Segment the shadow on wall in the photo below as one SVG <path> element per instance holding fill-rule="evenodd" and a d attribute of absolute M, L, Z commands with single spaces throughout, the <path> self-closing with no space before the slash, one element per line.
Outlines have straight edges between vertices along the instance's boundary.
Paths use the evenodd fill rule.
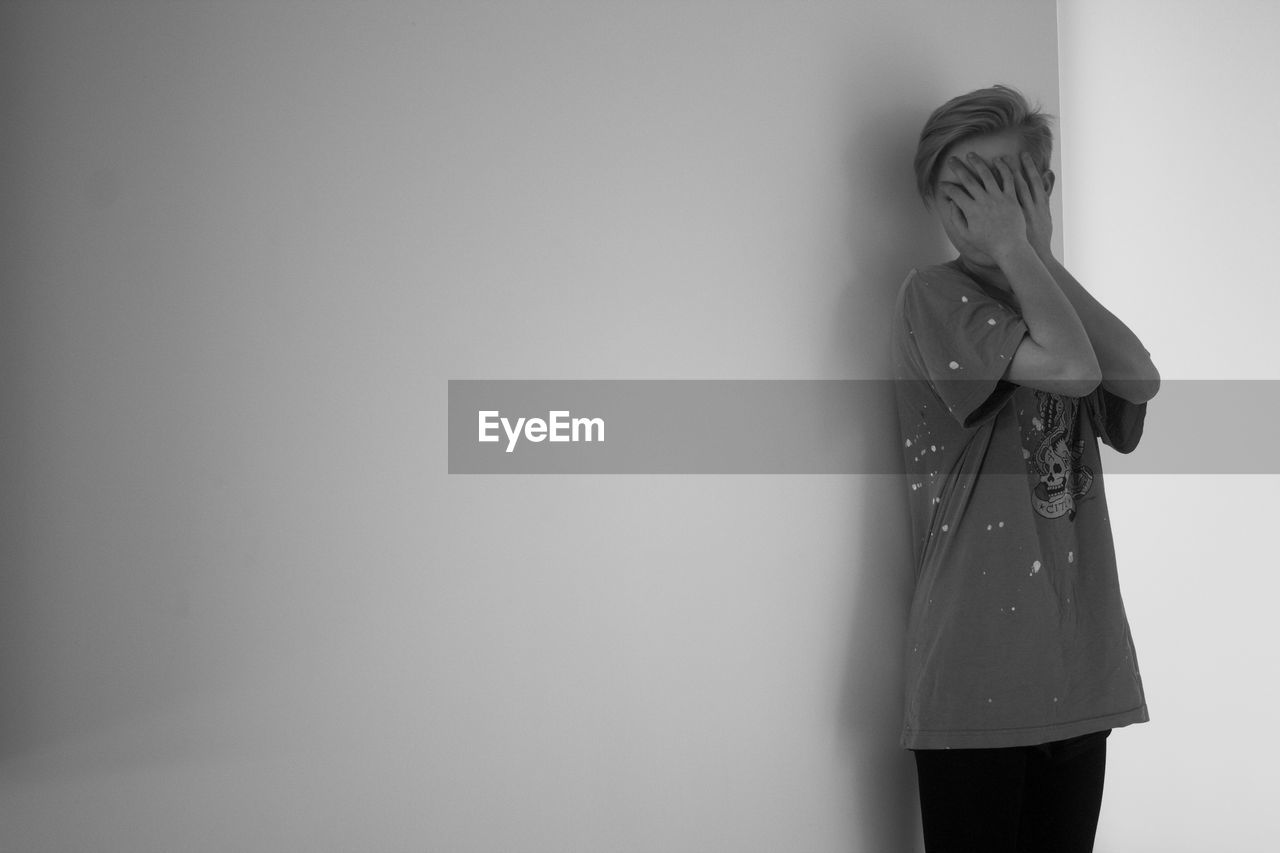
<path fill-rule="evenodd" d="M 856 577 L 840 721 L 854 790 L 864 793 L 850 813 L 858 849 L 872 851 L 919 851 L 922 847 L 914 765 L 910 753 L 900 747 L 903 684 L 902 655 L 909 603 L 914 581 L 907 496 L 902 476 L 865 474 L 851 479 L 853 505 L 861 508 L 861 523 L 851 525 L 849 548 Z M 838 363 L 878 367 L 864 378 L 890 379 L 889 322 L 900 284 L 913 266 L 934 263 L 949 257 L 950 246 L 916 194 L 911 160 L 926 114 L 914 108 L 868 110 L 853 130 L 846 156 L 848 215 L 846 232 L 852 268 L 836 313 L 835 346 L 840 348 Z M 888 454 L 898 454 L 898 416 L 891 382 L 877 382 L 875 410 L 856 412 L 856 431 Z"/>

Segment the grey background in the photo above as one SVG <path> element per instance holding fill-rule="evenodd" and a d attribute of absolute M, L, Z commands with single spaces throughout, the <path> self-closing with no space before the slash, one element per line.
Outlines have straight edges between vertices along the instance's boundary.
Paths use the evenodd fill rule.
<path fill-rule="evenodd" d="M 447 473 L 449 379 L 877 379 L 887 375 L 886 313 L 908 267 L 950 256 L 913 192 L 910 153 L 927 112 L 958 92 L 1006 79 L 1057 109 L 1055 5 L 1047 0 L 556 2 L 156 2 L 0 3 L 2 287 L 0 291 L 0 472 L 0 848 L 28 853 L 263 850 L 492 851 L 905 851 L 917 845 L 912 764 L 898 745 L 900 644 L 911 577 L 905 494 L 892 476 L 458 476 Z M 870 410 L 855 436 L 890 435 L 890 412 Z"/>

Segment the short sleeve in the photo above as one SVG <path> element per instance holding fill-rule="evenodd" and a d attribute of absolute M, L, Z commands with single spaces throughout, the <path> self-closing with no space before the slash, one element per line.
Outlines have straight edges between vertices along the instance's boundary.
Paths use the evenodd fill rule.
<path fill-rule="evenodd" d="M 998 411 L 1014 392 L 1016 385 L 1002 380 L 1027 329 L 1026 324 L 1016 312 L 957 275 L 935 275 L 914 271 L 904 284 L 902 299 L 902 323 L 918 369 L 953 416 L 964 428 L 975 426 Z"/>
<path fill-rule="evenodd" d="M 1127 454 L 1136 448 L 1143 433 L 1147 403 L 1134 403 L 1119 396 L 1099 385 L 1083 399 L 1095 431 L 1102 442 L 1121 453 Z"/>

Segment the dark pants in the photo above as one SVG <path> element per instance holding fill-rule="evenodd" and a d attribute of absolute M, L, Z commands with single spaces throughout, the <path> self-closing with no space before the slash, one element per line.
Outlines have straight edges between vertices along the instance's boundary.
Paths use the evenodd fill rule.
<path fill-rule="evenodd" d="M 1103 792 L 1107 736 L 1110 729 L 1066 740 L 1026 747 L 982 749 L 915 750 L 926 853 L 1091 853 Z"/>

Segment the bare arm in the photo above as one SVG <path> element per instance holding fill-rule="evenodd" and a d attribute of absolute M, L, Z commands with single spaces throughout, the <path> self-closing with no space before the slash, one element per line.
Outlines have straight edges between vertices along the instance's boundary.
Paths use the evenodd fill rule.
<path fill-rule="evenodd" d="M 1072 305 L 1086 330 L 1101 370 L 1101 383 L 1104 388 L 1133 403 L 1142 403 L 1154 397 L 1160 387 L 1160 376 L 1142 342 L 1130 328 L 1095 299 L 1065 268 L 1053 255 L 1050 246 L 1052 226 L 1048 197 L 1051 184 L 1037 174 L 1031 157 L 1024 152 L 1019 173 L 1019 198 L 1027 225 L 1027 237 L 1041 261 Z"/>
<path fill-rule="evenodd" d="M 1101 370 L 1101 383 L 1103 387 L 1120 397 L 1134 403 L 1142 403 L 1154 397 L 1160 388 L 1160 375 L 1141 341 L 1130 328 L 1095 299 L 1053 256 L 1041 256 L 1044 264 L 1062 291 L 1071 302 L 1086 329 Z"/>
<path fill-rule="evenodd" d="M 944 182 L 941 187 L 954 230 L 995 260 L 1014 291 L 1029 332 L 1012 357 L 1006 376 L 1012 382 L 1077 397 L 1089 394 L 1098 384 L 1102 373 L 1083 322 L 1030 242 L 1027 224 L 1018 196 L 1027 192 L 1025 184 L 1002 159 L 994 163 L 1004 179 L 999 184 L 988 165 L 972 154 L 967 168 L 952 157 L 953 172 L 961 179 L 959 184 Z"/>
<path fill-rule="evenodd" d="M 1096 353 L 1084 322 L 1045 264 L 1027 243 L 1013 251 L 995 256 L 1016 295 L 1028 333 L 1013 355 L 1006 377 L 1009 381 L 1074 397 L 1082 397 L 1092 392 L 1102 379 L 1101 356 Z"/>

